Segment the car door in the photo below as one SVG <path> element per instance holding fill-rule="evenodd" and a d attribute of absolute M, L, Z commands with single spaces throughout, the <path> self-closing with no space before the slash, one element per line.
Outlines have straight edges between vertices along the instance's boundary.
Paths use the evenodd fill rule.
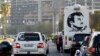
<path fill-rule="evenodd" d="M 45 44 L 45 51 L 46 51 L 48 47 L 46 39 L 46 37 L 43 33 L 42 35 L 42 39 Z"/>

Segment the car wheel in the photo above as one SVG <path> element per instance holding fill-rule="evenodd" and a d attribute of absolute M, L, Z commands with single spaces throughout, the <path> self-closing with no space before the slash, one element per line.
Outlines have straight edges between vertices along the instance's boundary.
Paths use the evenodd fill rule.
<path fill-rule="evenodd" d="M 11 56 L 11 54 L 7 54 L 7 56 Z"/>
<path fill-rule="evenodd" d="M 74 53 L 70 53 L 70 56 L 74 56 Z"/>
<path fill-rule="evenodd" d="M 70 52 L 69 48 L 68 50 L 64 50 L 64 53 L 70 53 Z"/>
<path fill-rule="evenodd" d="M 46 55 L 44 54 L 43 56 L 47 56 L 47 53 Z"/>
<path fill-rule="evenodd" d="M 14 56 L 18 56 L 20 55 L 14 54 Z"/>
<path fill-rule="evenodd" d="M 64 53 L 66 53 L 66 50 L 63 50 Z"/>
<path fill-rule="evenodd" d="M 42 55 L 38 55 L 41 56 L 48 56 L 45 54 L 40 54 Z"/>
<path fill-rule="evenodd" d="M 87 56 L 85 53 L 84 56 Z"/>
<path fill-rule="evenodd" d="M 76 53 L 72 50 L 70 50 L 70 56 L 74 56 L 75 54 Z"/>

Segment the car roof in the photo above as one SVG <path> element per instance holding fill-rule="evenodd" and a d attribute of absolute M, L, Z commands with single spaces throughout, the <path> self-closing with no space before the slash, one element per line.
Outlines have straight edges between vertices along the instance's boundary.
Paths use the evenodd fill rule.
<path fill-rule="evenodd" d="M 100 32 L 94 32 L 93 31 L 92 36 L 96 36 L 94 35 L 100 34 Z"/>
<path fill-rule="evenodd" d="M 39 35 L 40 37 L 38 38 L 42 39 L 41 38 L 40 34 L 41 36 L 41 32 L 20 32 L 19 31 L 18 36 L 21 34 L 28 33 L 35 33 Z M 18 37 L 17 36 L 17 38 L 18 38 Z"/>
<path fill-rule="evenodd" d="M 77 34 L 92 34 L 90 33 L 74 33 Z"/>
<path fill-rule="evenodd" d="M 39 32 L 18 32 L 21 33 L 41 33 Z"/>
<path fill-rule="evenodd" d="M 100 32 L 93 32 L 91 36 L 92 38 L 91 37 L 91 42 L 90 42 L 89 46 L 90 48 L 93 44 L 94 47 L 93 42 L 94 44 L 94 39 L 96 35 L 100 34 Z"/>

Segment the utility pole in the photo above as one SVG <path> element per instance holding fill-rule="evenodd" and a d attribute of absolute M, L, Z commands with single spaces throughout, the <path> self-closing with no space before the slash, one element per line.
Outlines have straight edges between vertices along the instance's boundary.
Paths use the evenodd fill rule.
<path fill-rule="evenodd" d="M 92 0 L 92 11 L 91 9 L 93 15 L 94 13 L 94 0 Z"/>
<path fill-rule="evenodd" d="M 55 0 L 52 0 L 52 16 L 53 28 L 53 37 L 54 39 L 55 31 L 55 21 L 56 17 L 55 6 Z"/>
<path fill-rule="evenodd" d="M 41 13 L 42 9 L 41 4 L 42 6 L 41 0 L 38 0 L 38 21 L 41 22 L 42 21 L 42 17 Z"/>
<path fill-rule="evenodd" d="M 84 0 L 84 5 L 87 6 L 87 0 Z"/>

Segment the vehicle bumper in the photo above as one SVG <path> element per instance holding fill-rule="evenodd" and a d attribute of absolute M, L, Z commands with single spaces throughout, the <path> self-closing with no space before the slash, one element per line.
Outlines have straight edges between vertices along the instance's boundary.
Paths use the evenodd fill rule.
<path fill-rule="evenodd" d="M 100 56 L 100 53 L 95 53 L 97 54 L 89 54 L 86 56 Z"/>
<path fill-rule="evenodd" d="M 44 56 L 46 54 L 13 54 L 13 56 Z"/>
<path fill-rule="evenodd" d="M 43 50 L 31 51 L 23 51 L 19 50 L 15 50 L 14 49 L 13 54 L 45 54 L 47 53 Z"/>
<path fill-rule="evenodd" d="M 0 54 L 12 54 L 12 51 L 0 51 Z"/>

